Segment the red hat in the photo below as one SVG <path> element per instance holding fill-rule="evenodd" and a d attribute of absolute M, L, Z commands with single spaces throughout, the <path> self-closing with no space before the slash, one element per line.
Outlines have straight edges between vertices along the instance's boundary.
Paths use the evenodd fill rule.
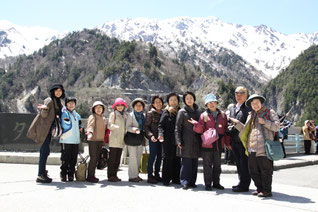
<path fill-rule="evenodd" d="M 112 105 L 112 107 L 114 110 L 116 106 L 119 105 L 124 105 L 127 109 L 128 106 L 124 99 L 120 98 L 118 98 L 114 101 L 116 102 Z"/>

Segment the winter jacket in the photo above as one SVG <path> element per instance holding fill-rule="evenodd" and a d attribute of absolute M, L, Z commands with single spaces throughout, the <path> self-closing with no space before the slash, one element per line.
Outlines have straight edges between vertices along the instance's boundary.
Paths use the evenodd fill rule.
<path fill-rule="evenodd" d="M 162 113 L 158 113 L 153 107 L 148 113 L 147 111 L 146 117 L 146 121 L 144 127 L 145 127 L 146 137 L 150 140 L 153 135 L 157 140 L 158 136 L 158 127 L 160 119 Z"/>
<path fill-rule="evenodd" d="M 91 132 L 93 135 L 90 141 L 104 141 L 105 137 L 106 119 L 101 115 L 93 114 L 89 116 L 87 124 L 87 132 Z"/>
<path fill-rule="evenodd" d="M 172 157 L 176 156 L 176 146 L 175 133 L 176 119 L 176 115 L 170 114 L 168 110 L 164 110 L 164 111 L 161 116 L 158 127 L 158 130 L 159 136 L 163 136 L 164 138 L 163 145 L 163 149 L 164 157 Z"/>
<path fill-rule="evenodd" d="M 134 113 L 133 111 L 131 112 L 127 115 L 126 128 L 126 132 L 128 132 L 135 133 L 138 128 L 139 130 L 139 126 Z M 145 145 L 145 141 L 141 144 L 144 145 Z M 139 132 L 145 134 L 144 130 L 143 132 Z"/>
<path fill-rule="evenodd" d="M 245 153 L 248 157 L 250 151 L 256 151 L 256 156 L 266 156 L 265 147 L 265 142 L 262 129 L 262 125 L 258 123 L 258 118 L 263 117 L 265 112 L 265 107 L 263 107 L 257 114 L 254 110 L 250 112 L 245 125 L 240 122 L 234 126 L 240 131 L 240 138 L 245 148 Z M 263 126 L 264 128 L 265 138 L 270 140 L 274 140 L 274 133 L 278 131 L 280 127 L 280 122 L 278 116 L 274 110 L 270 110 L 269 117 L 264 117 L 265 123 Z M 253 125 L 253 117 L 255 117 L 255 121 Z"/>
<path fill-rule="evenodd" d="M 44 105 L 46 105 L 48 109 L 41 109 L 31 124 L 29 129 L 27 133 L 27 137 L 33 140 L 38 144 L 41 145 L 43 144 L 51 129 L 53 123 L 55 119 L 55 111 L 53 103 L 54 105 L 55 103 L 55 108 L 58 108 L 56 100 L 54 98 L 54 104 L 52 98 L 49 97 L 44 100 Z"/>
<path fill-rule="evenodd" d="M 124 138 L 126 131 L 126 122 L 127 116 L 124 112 L 123 116 L 119 111 L 116 110 L 110 114 L 108 121 L 108 129 L 110 129 L 109 142 L 109 147 L 116 148 L 123 148 L 125 144 L 124 143 Z"/>
<path fill-rule="evenodd" d="M 309 129 L 307 125 L 306 125 L 302 127 L 303 134 L 304 136 L 304 140 L 312 140 L 310 133 L 311 134 L 315 132 L 315 128 L 313 127 L 309 127 Z"/>
<path fill-rule="evenodd" d="M 231 109 L 230 112 L 230 117 L 238 120 L 242 123 L 245 124 L 250 111 L 252 110 L 251 108 L 246 106 L 244 101 L 240 108 L 236 113 L 236 106 Z M 241 142 L 240 137 L 239 139 L 239 134 L 240 132 L 234 127 L 229 134 L 232 142 Z"/>
<path fill-rule="evenodd" d="M 198 121 L 194 124 L 193 129 L 196 132 L 200 134 L 204 133 L 208 129 L 212 128 L 216 129 L 217 132 L 219 136 L 219 140 L 213 143 L 212 149 L 213 148 L 217 148 L 217 151 L 221 151 L 224 148 L 224 144 L 225 142 L 226 146 L 230 146 L 230 138 L 226 133 L 228 126 L 227 118 L 225 114 L 226 113 L 224 113 L 218 109 L 217 110 L 217 118 L 218 122 L 216 127 L 216 121 L 211 113 L 209 115 L 207 111 L 201 114 L 200 117 L 199 121 Z M 205 124 L 204 117 L 206 114 L 207 116 L 207 121 Z M 220 146 L 222 149 L 219 149 Z"/>
<path fill-rule="evenodd" d="M 81 118 L 79 114 L 74 110 L 71 112 L 64 107 L 62 110 L 61 120 L 62 130 L 63 133 L 60 138 L 60 143 L 71 144 L 79 144 L 80 142 L 80 126 Z"/>
<path fill-rule="evenodd" d="M 194 105 L 194 109 L 192 109 L 188 106 L 187 105 L 182 109 L 178 111 L 176 122 L 175 133 L 176 142 L 177 144 L 181 144 L 182 147 L 181 152 L 181 157 L 190 158 L 198 158 L 200 155 L 201 139 L 200 134 L 197 133 L 193 131 L 193 125 L 187 121 L 191 119 L 191 118 L 197 121 L 198 121 L 200 117 L 200 112 L 198 111 L 198 107 L 195 103 Z"/>

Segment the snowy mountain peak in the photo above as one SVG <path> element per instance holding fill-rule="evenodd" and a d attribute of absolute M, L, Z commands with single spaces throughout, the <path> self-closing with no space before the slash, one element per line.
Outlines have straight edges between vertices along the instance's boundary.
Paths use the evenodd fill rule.
<path fill-rule="evenodd" d="M 11 23 L 11 22 L 4 20 L 0 20 L 0 58 L 4 58 L 10 56 L 16 56 L 22 54 L 30 54 L 48 44 L 52 41 L 58 38 L 63 36 L 62 34 L 54 30 L 44 27 L 37 27 L 39 26 L 31 27 L 19 26 Z"/>
<path fill-rule="evenodd" d="M 100 30 L 104 31 L 107 35 L 116 37 L 125 40 L 137 40 L 141 39 L 146 42 L 152 42 L 162 50 L 168 53 L 172 50 L 179 52 L 188 47 L 189 48 L 201 45 L 210 50 L 220 47 L 224 47 L 233 51 L 242 57 L 256 68 L 262 71 L 270 78 L 274 77 L 284 68 L 288 66 L 291 60 L 295 58 L 305 49 L 314 44 L 318 44 L 318 33 L 308 34 L 285 35 L 265 25 L 253 26 L 245 26 L 237 24 L 226 23 L 215 17 L 199 18 L 179 17 L 163 20 L 154 20 L 142 18 L 130 19 L 123 19 L 116 21 L 110 21 L 98 27 Z"/>

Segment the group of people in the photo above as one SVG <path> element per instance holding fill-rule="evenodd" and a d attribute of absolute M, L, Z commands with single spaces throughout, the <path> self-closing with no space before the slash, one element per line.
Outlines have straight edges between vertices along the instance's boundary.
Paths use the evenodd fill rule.
<path fill-rule="evenodd" d="M 273 162 L 266 157 L 265 146 L 265 138 L 273 140 L 274 135 L 280 128 L 280 122 L 276 112 L 264 106 L 265 98 L 255 93 L 249 97 L 246 87 L 238 86 L 235 91 L 236 105 L 231 108 L 228 117 L 218 106 L 218 98 L 212 93 L 205 95 L 205 111 L 200 113 L 195 94 L 188 91 L 181 96 L 185 106 L 180 108 L 181 102 L 178 93 L 171 93 L 166 96 L 164 102 L 163 98 L 157 95 L 152 97 L 150 107 L 147 113 L 145 101 L 141 98 L 134 99 L 131 103 L 132 111 L 127 113 L 128 106 L 124 99 L 118 97 L 112 106 L 113 111 L 109 114 L 108 123 L 103 115 L 106 108 L 102 101 L 95 101 L 92 107 L 92 113 L 89 117 L 86 129 L 90 158 L 88 170 L 87 181 L 94 183 L 99 181 L 95 174 L 98 158 L 104 142 L 106 126 L 110 131 L 109 138 L 109 157 L 107 173 L 108 181 L 113 182 L 122 181 L 117 175 L 123 148 L 127 146 L 129 158 L 128 178 L 130 182 L 140 182 L 139 171 L 144 146 L 148 143 L 150 151 L 147 170 L 148 174 L 147 182 L 154 184 L 161 182 L 166 186 L 179 183 L 184 190 L 196 187 L 196 183 L 199 157 L 203 157 L 203 165 L 205 189 L 209 191 L 213 189 L 224 189 L 220 182 L 221 166 L 221 155 L 224 145 L 233 152 L 239 178 L 239 184 L 232 187 L 233 192 L 248 192 L 251 180 L 253 180 L 257 189 L 253 194 L 262 197 L 272 196 L 272 184 Z M 52 182 L 46 169 L 46 162 L 50 152 L 49 145 L 57 121 L 61 121 L 62 133 L 60 140 L 62 151 L 61 158 L 62 162 L 60 176 L 62 181 L 73 181 L 80 139 L 80 134 L 83 130 L 79 114 L 75 111 L 76 99 L 72 97 L 65 97 L 65 92 L 63 85 L 57 84 L 50 89 L 50 97 L 44 100 L 44 105 L 38 105 L 40 112 L 33 121 L 28 132 L 28 137 L 34 140 L 41 145 L 38 176 L 36 180 L 39 183 L 48 183 Z M 60 102 L 65 98 L 65 108 Z M 160 176 L 161 164 L 162 172 Z"/>

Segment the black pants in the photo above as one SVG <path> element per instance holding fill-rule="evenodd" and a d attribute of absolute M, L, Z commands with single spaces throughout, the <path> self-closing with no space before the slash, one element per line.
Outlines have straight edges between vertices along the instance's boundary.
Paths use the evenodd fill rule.
<path fill-rule="evenodd" d="M 251 177 L 252 178 L 257 189 L 257 191 L 262 192 L 271 192 L 272 190 L 272 186 L 271 188 L 272 183 L 273 167 L 273 161 L 269 160 L 266 156 L 262 156 L 256 157 L 256 153 L 252 152 L 249 157 L 248 164 L 249 169 Z"/>
<path fill-rule="evenodd" d="M 180 181 L 181 185 L 187 185 L 191 186 L 195 185 L 195 184 L 197 177 L 198 162 L 198 158 L 187 158 L 183 157 L 182 160 L 182 165 L 180 171 Z"/>
<path fill-rule="evenodd" d="M 100 155 L 101 150 L 104 143 L 103 141 L 88 141 L 89 147 L 89 153 L 90 159 L 88 169 L 88 176 L 86 177 L 93 177 L 95 176 L 95 172 L 96 168 Z"/>
<path fill-rule="evenodd" d="M 221 164 L 221 154 L 220 150 L 218 153 L 214 148 L 210 150 L 212 151 L 202 151 L 203 164 L 204 178 L 205 186 L 210 187 L 212 184 L 213 181 L 213 185 L 218 185 L 220 184 Z"/>
<path fill-rule="evenodd" d="M 311 140 L 304 140 L 304 142 L 305 154 L 310 154 L 311 144 Z"/>
<path fill-rule="evenodd" d="M 242 143 L 240 142 L 232 142 L 232 150 L 234 157 L 236 163 L 239 180 L 238 186 L 243 189 L 248 189 L 250 185 L 251 181 L 251 177 L 249 172 L 248 163 L 248 158 L 246 154 L 245 153 L 245 149 Z"/>
<path fill-rule="evenodd" d="M 110 147 L 109 150 L 110 148 L 108 163 L 108 167 L 107 174 L 108 178 L 112 177 L 116 177 L 117 175 L 118 170 L 120 165 L 120 161 L 122 153 L 122 148 L 116 148 Z"/>
<path fill-rule="evenodd" d="M 164 157 L 163 161 L 162 174 L 162 179 L 163 183 L 170 183 L 171 180 L 172 182 L 173 183 L 180 183 L 180 174 L 181 162 L 181 158 L 176 156 L 166 156 L 168 157 Z"/>
<path fill-rule="evenodd" d="M 62 163 L 60 168 L 61 170 L 61 174 L 64 175 L 68 174 L 69 176 L 73 176 L 75 172 L 75 167 L 77 162 L 77 158 L 79 150 L 79 145 L 77 144 L 63 144 L 62 142 L 61 147 L 61 161 Z"/>

